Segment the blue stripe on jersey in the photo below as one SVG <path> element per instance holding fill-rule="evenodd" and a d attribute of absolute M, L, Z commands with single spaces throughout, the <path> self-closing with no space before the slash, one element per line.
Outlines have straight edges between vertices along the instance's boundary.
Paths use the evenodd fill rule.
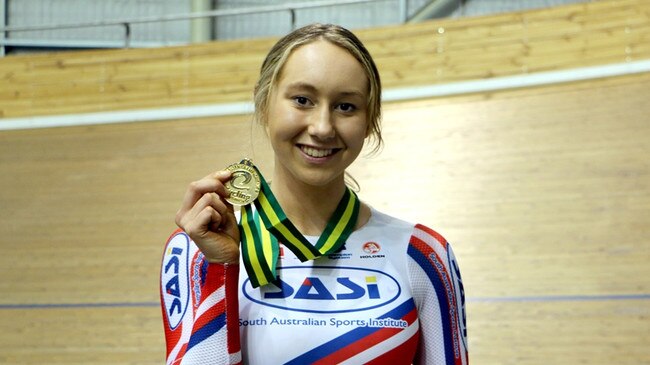
<path fill-rule="evenodd" d="M 217 332 L 226 325 L 226 315 L 227 314 L 223 313 L 216 317 L 201 328 L 192 334 L 189 340 L 186 351 L 189 351 L 193 347 L 206 339 Z"/>
<path fill-rule="evenodd" d="M 382 329 L 381 327 L 359 327 L 317 347 L 301 355 L 284 364 L 287 365 L 293 365 L 313 363 L 353 343 Z M 378 318 L 379 319 L 389 318 L 400 319 L 413 310 L 415 306 L 412 298 Z"/>
<path fill-rule="evenodd" d="M 462 334 L 460 337 L 462 342 L 465 349 L 467 348 L 467 328 L 465 306 L 465 297 L 464 286 L 462 280 L 460 271 L 456 260 L 452 258 L 451 250 L 447 250 L 447 259 L 451 267 L 450 272 L 452 283 L 457 283 L 459 287 L 460 294 L 460 298 L 456 298 L 459 309 L 459 317 L 460 315 L 459 322 L 460 330 Z"/>
<path fill-rule="evenodd" d="M 447 297 L 447 293 L 444 285 L 439 278 L 437 269 L 435 267 L 424 254 L 412 245 L 409 245 L 407 252 L 412 259 L 422 268 L 429 278 L 435 290 L 440 307 L 440 312 L 444 338 L 446 364 L 455 364 L 454 354 L 453 337 L 451 323 L 449 303 Z"/>

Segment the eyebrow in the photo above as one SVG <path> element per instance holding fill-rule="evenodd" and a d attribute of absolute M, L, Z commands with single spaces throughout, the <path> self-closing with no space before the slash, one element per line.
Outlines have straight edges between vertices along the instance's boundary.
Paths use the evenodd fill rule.
<path fill-rule="evenodd" d="M 313 93 L 317 93 L 318 89 L 314 85 L 304 82 L 297 82 L 288 84 L 287 89 L 291 90 L 292 89 L 303 89 Z M 354 96 L 362 98 L 366 97 L 362 92 L 355 90 L 342 91 L 339 95 L 347 97 L 350 96 L 354 97 Z"/>
<path fill-rule="evenodd" d="M 302 82 L 294 82 L 296 83 L 289 84 L 286 89 L 305 89 L 311 92 L 316 92 L 317 88 L 314 86 L 308 83 Z"/>

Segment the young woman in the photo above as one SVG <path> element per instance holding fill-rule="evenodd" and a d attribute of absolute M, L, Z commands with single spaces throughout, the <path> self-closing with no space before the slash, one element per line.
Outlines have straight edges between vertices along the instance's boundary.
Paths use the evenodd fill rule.
<path fill-rule="evenodd" d="M 276 157 L 270 187 L 246 161 L 191 183 L 176 216 L 177 229 L 167 243 L 161 271 L 161 298 L 166 337 L 168 364 L 333 364 L 346 362 L 352 364 L 467 364 L 463 287 L 452 249 L 443 237 L 426 226 L 408 223 L 380 212 L 361 202 L 345 182 L 345 172 L 370 137 L 380 145 L 380 78 L 371 56 L 355 35 L 340 26 L 315 24 L 294 31 L 277 42 L 264 61 L 254 94 L 257 121 L 265 127 Z M 258 200 L 242 208 L 238 218 L 231 203 L 256 195 L 260 189 Z"/>

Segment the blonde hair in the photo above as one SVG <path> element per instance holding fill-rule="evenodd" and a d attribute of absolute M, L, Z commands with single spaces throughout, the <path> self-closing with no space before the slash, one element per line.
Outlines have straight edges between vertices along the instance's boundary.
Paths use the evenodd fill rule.
<path fill-rule="evenodd" d="M 264 125 L 267 123 L 266 116 L 271 92 L 277 81 L 281 71 L 292 51 L 301 46 L 319 40 L 325 40 L 346 50 L 357 59 L 364 69 L 369 83 L 367 110 L 368 131 L 375 145 L 374 150 L 378 150 L 383 142 L 381 135 L 381 83 L 378 70 L 370 54 L 363 44 L 352 32 L 338 25 L 326 24 L 312 24 L 293 31 L 282 38 L 271 48 L 262 65 L 259 78 L 254 89 L 254 99 L 255 109 L 254 116 L 257 122 Z"/>

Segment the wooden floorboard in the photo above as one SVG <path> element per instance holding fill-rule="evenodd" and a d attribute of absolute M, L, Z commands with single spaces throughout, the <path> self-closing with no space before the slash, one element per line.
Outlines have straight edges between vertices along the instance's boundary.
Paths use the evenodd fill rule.
<path fill-rule="evenodd" d="M 612 364 L 631 365 L 650 363 L 650 352 L 647 348 L 650 338 L 648 327 L 650 319 L 650 306 L 647 300 L 608 300 L 604 297 L 603 300 L 542 302 L 541 301 L 468 303 L 469 329 L 470 363 L 481 364 L 520 365 L 579 364 L 608 365 Z"/>
<path fill-rule="evenodd" d="M 56 308 L 0 310 L 0 320 L 3 324 L 3 329 L 0 333 L 0 364 L 37 364 L 70 365 L 95 364 L 108 365 L 122 364 L 143 365 L 164 364 L 164 339 L 162 334 L 161 313 L 159 309 L 154 307 L 122 307 L 117 306 L 100 308 Z"/>

